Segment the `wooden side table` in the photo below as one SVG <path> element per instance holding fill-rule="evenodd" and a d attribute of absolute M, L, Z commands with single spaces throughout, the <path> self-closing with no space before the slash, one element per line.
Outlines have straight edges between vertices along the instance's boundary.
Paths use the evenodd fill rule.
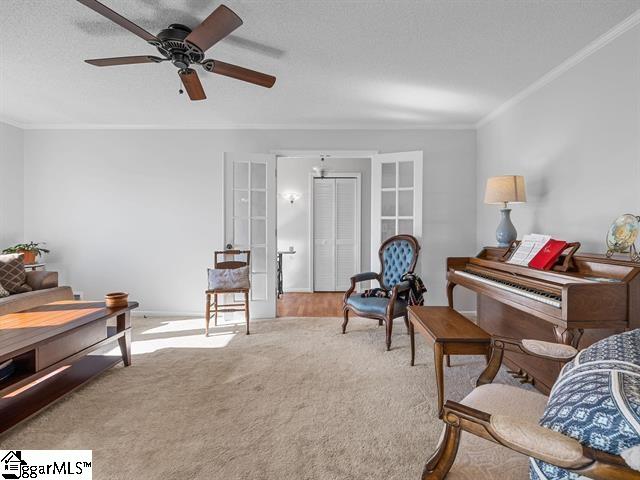
<path fill-rule="evenodd" d="M 292 255 L 297 252 L 294 250 L 289 250 L 285 251 L 278 251 L 277 254 L 277 298 L 280 298 L 283 293 L 283 255 L 288 255 L 286 254 Z"/>
<path fill-rule="evenodd" d="M 485 355 L 488 361 L 491 350 L 491 336 L 478 326 L 452 308 L 435 306 L 409 306 L 408 310 L 409 314 L 409 329 L 411 348 L 411 366 L 414 366 L 415 354 L 415 328 L 419 331 L 433 347 L 438 399 L 438 415 L 442 418 L 444 398 L 444 374 L 443 367 L 444 355 Z"/>
<path fill-rule="evenodd" d="M 43 263 L 36 263 L 32 264 L 25 264 L 24 266 L 25 270 L 35 271 L 39 269 L 45 270 L 46 269 L 46 265 Z"/>

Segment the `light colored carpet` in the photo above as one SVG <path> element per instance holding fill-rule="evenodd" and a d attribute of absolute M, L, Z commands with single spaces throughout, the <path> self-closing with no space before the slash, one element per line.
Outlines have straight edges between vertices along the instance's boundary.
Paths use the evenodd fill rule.
<path fill-rule="evenodd" d="M 417 334 L 417 366 L 409 367 L 409 343 L 402 320 L 398 321 L 391 352 L 384 351 L 384 330 L 371 320 L 352 319 L 346 335 L 340 334 L 340 320 L 333 318 L 282 319 L 254 322 L 250 337 L 241 333 L 243 327 L 218 327 L 208 339 L 203 336 L 202 319 L 135 318 L 132 367 L 115 367 L 0 439 L 1 449 L 93 449 L 94 479 L 179 479 L 236 480 L 253 478 L 280 480 L 325 479 L 398 479 L 419 478 L 425 459 L 432 452 L 442 427 L 436 416 L 436 394 L 431 350 Z M 445 370 L 448 398 L 460 399 L 471 390 L 484 362 L 480 357 L 453 357 L 453 367 Z"/>

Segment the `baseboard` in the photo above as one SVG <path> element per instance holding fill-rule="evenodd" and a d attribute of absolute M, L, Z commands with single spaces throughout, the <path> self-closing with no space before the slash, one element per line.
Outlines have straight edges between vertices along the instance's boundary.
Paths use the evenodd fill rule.
<path fill-rule="evenodd" d="M 142 310 L 132 310 L 132 316 L 137 317 L 149 316 L 158 317 L 200 317 L 204 318 L 204 312 L 186 311 L 164 311 Z M 465 316 L 470 316 L 473 318 L 477 317 L 477 311 L 473 310 L 469 311 L 462 311 L 462 310 L 458 312 Z"/>
<path fill-rule="evenodd" d="M 311 289 L 307 288 L 289 288 L 283 291 L 285 292 L 282 293 L 313 293 L 313 291 Z"/>
<path fill-rule="evenodd" d="M 137 317 L 149 316 L 158 317 L 200 317 L 204 318 L 204 312 L 184 311 L 162 311 L 140 310 L 132 310 L 132 316 Z"/>

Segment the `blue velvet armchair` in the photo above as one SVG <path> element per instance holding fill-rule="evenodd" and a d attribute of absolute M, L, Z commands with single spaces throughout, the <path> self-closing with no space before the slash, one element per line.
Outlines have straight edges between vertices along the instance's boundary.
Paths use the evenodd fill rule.
<path fill-rule="evenodd" d="M 360 317 L 377 319 L 380 325 L 386 324 L 386 342 L 387 350 L 390 350 L 393 325 L 393 318 L 403 317 L 408 329 L 407 303 L 398 296 L 410 288 L 409 282 L 402 282 L 401 278 L 406 273 L 413 273 L 417 262 L 420 249 L 417 239 L 410 235 L 397 235 L 386 240 L 379 249 L 379 255 L 381 266 L 381 273 L 369 272 L 361 273 L 351 277 L 351 287 L 344 293 L 343 308 L 344 320 L 342 326 L 342 334 L 346 333 L 350 310 Z M 358 293 L 354 293 L 358 283 L 371 280 L 377 280 L 382 288 L 391 292 L 390 298 L 374 297 L 363 297 Z"/>

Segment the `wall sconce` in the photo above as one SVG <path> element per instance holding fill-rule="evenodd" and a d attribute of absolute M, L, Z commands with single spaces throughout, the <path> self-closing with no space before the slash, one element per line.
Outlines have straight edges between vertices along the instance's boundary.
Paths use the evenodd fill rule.
<path fill-rule="evenodd" d="M 301 198 L 300 194 L 296 192 L 285 192 L 281 194 L 282 198 L 283 198 L 288 201 L 292 204 L 296 201 Z"/>

